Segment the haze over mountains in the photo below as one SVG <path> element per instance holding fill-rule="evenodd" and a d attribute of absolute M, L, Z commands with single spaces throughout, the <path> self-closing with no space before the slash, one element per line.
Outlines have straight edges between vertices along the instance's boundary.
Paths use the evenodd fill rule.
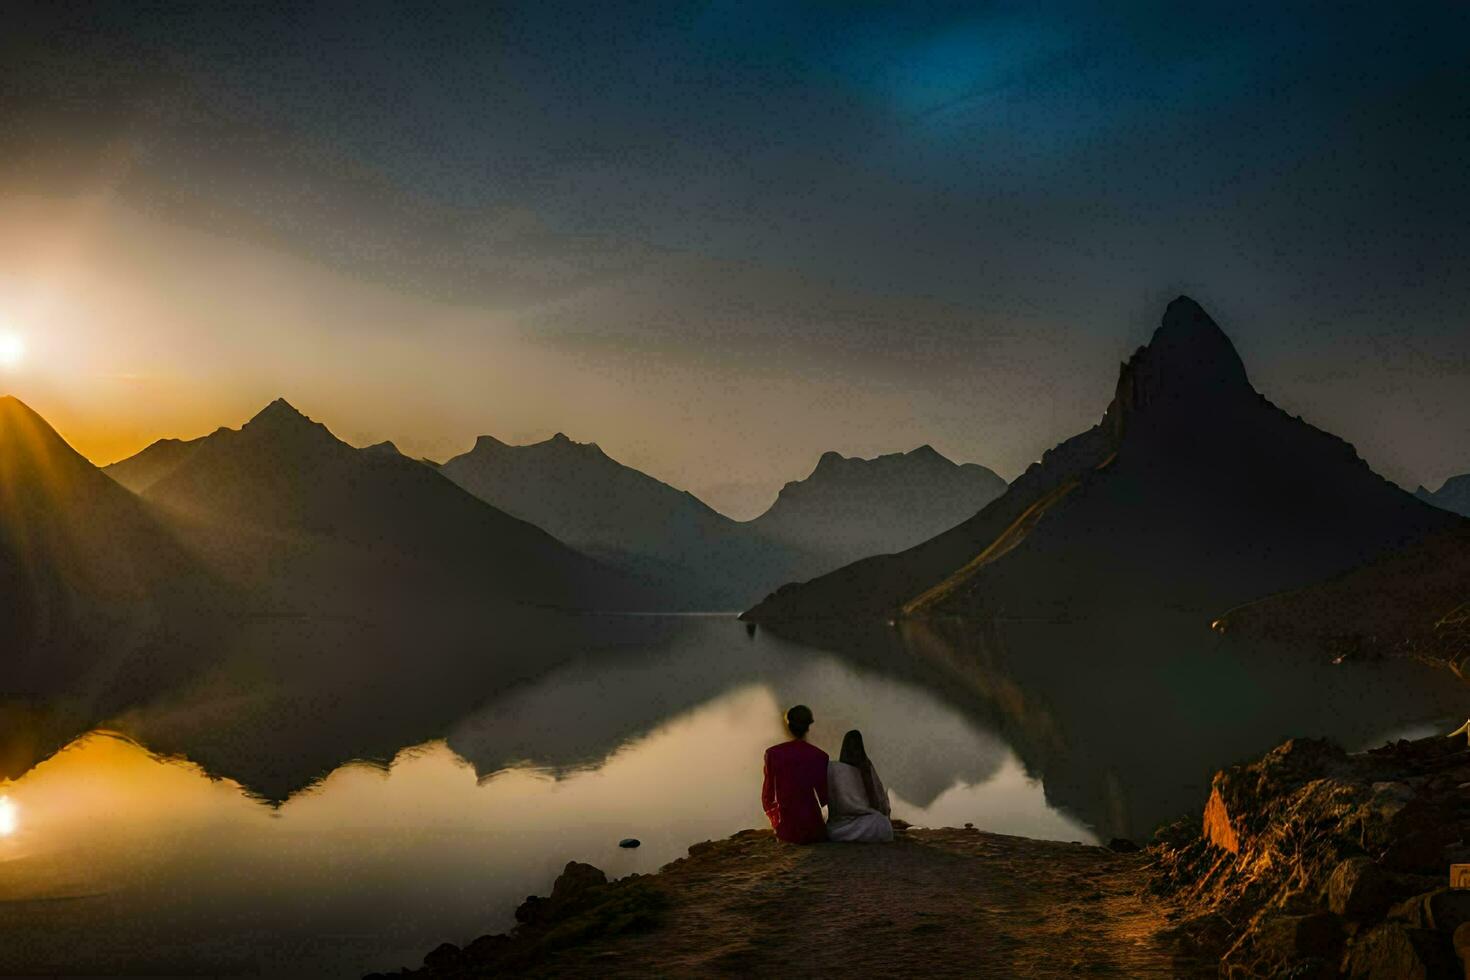
<path fill-rule="evenodd" d="M 741 609 L 781 584 L 822 573 L 863 556 L 906 548 L 972 515 L 1004 489 L 1004 481 L 983 466 L 954 464 L 929 447 L 863 461 L 825 453 L 809 478 L 787 484 L 770 511 L 751 522 L 735 522 L 694 497 L 610 458 L 595 444 L 576 443 L 561 433 L 543 442 L 515 447 L 483 435 L 472 450 L 445 463 L 441 472 L 488 503 L 542 527 L 577 548 L 613 564 L 634 570 L 677 607 L 700 609 Z"/>
<path fill-rule="evenodd" d="M 223 429 L 195 442 L 143 491 L 143 497 L 178 519 L 198 548 L 252 583 L 294 596 L 305 584 L 317 602 L 325 591 L 338 591 L 336 602 L 353 603 L 363 598 L 359 590 L 404 596 L 432 591 L 469 592 L 481 603 L 522 602 L 566 608 L 624 608 L 643 597 L 626 578 L 566 546 L 541 530 L 482 503 L 428 467 L 377 446 L 362 451 L 348 445 L 279 399 L 237 430 Z"/>
<path fill-rule="evenodd" d="M 1279 410 L 1253 389 L 1233 344 L 1197 303 L 1182 296 L 1171 303 L 1151 341 L 1122 366 L 1113 399 L 1099 424 L 1047 452 L 998 499 L 957 528 L 898 555 L 868 558 L 801 586 L 789 586 L 745 614 L 756 622 L 936 615 L 1065 617 L 1134 606 L 1219 611 L 1246 600 L 1321 579 L 1456 522 L 1453 516 L 1428 506 L 1374 474 L 1347 443 Z"/>

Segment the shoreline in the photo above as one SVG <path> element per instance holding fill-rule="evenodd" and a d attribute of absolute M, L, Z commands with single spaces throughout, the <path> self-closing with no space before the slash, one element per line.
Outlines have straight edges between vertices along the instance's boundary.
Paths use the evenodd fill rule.
<path fill-rule="evenodd" d="M 461 977 L 503 974 L 533 976 L 766 975 L 796 970 L 822 976 L 862 962 L 864 975 L 984 975 L 1161 977 L 1213 975 L 1212 962 L 1189 958 L 1171 935 L 1170 906 L 1148 893 L 1150 857 L 1145 851 L 1121 852 L 1094 845 L 1043 841 L 964 828 L 901 828 L 892 844 L 783 845 L 770 831 L 746 830 L 725 839 L 700 843 L 656 873 L 609 881 L 591 865 L 569 864 L 547 898 L 531 898 L 516 912 L 520 925 L 508 935 L 482 936 L 462 948 L 446 943 L 429 953 L 422 968 L 375 976 Z"/>

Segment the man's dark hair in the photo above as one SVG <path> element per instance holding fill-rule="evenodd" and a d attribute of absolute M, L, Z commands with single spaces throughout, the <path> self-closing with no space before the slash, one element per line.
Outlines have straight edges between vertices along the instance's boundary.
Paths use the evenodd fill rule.
<path fill-rule="evenodd" d="M 786 724 L 792 735 L 798 738 L 803 738 L 813 724 L 814 718 L 811 709 L 804 705 L 796 705 L 788 710 L 785 715 Z"/>

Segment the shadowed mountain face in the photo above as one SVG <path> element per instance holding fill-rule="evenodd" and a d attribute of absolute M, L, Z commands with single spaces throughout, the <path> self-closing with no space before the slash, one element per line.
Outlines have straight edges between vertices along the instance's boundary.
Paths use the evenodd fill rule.
<path fill-rule="evenodd" d="M 0 611 L 0 631 L 7 651 L 5 693 L 46 692 L 55 678 L 64 678 L 69 690 L 85 696 L 98 685 L 117 688 L 167 673 L 167 664 L 186 659 L 182 637 L 191 625 L 212 615 L 224 593 L 183 547 L 155 510 L 104 475 L 71 448 L 44 420 L 15 398 L 0 398 Z M 167 650 L 153 649 L 154 638 L 165 631 L 177 637 Z M 146 671 L 132 662 L 145 657 Z"/>
<path fill-rule="evenodd" d="M 157 441 L 133 456 L 104 467 L 102 471 L 135 494 L 142 494 L 184 462 L 203 441 L 203 437 L 190 440 L 164 439 Z"/>
<path fill-rule="evenodd" d="M 1114 398 L 1100 424 L 1050 450 L 1002 495 L 967 522 L 900 555 L 865 559 L 805 585 L 786 587 L 746 614 L 757 621 L 932 615 L 1067 617 L 1117 607 L 1174 608 L 1213 613 L 1245 600 L 1327 577 L 1452 523 L 1454 518 L 1421 503 L 1371 472 L 1349 444 L 1277 409 L 1250 386 L 1246 371 L 1228 338 L 1198 305 L 1183 296 L 1171 303 L 1151 341 L 1122 366 Z"/>
<path fill-rule="evenodd" d="M 811 560 L 785 545 L 760 536 L 715 511 L 693 496 L 611 459 L 596 444 L 579 444 L 558 433 L 552 440 L 514 447 L 483 435 L 472 450 L 443 464 L 440 472 L 480 499 L 549 531 L 558 538 L 607 562 L 628 569 L 657 591 L 661 608 L 738 609 L 777 583 L 812 565 Z"/>
<path fill-rule="evenodd" d="M 144 498 L 164 509 L 190 531 L 191 541 L 239 578 L 285 596 L 305 598 L 307 605 L 339 601 L 359 605 L 370 598 L 469 594 L 479 604 L 511 601 L 577 608 L 621 606 L 638 600 L 637 590 L 621 576 L 559 542 L 545 532 L 475 499 L 431 468 L 378 447 L 365 451 L 350 447 L 279 399 L 238 430 L 223 429 L 197 442 L 187 456 L 146 490 Z"/>
<path fill-rule="evenodd" d="M 958 466 L 928 447 L 871 460 L 850 459 L 828 452 L 808 479 L 788 484 L 771 510 L 752 522 L 738 523 L 720 514 L 695 497 L 609 458 L 596 444 L 579 444 L 559 433 L 547 442 L 513 447 L 486 435 L 480 438 L 473 450 L 443 464 L 442 473 L 490 504 L 540 526 L 577 548 L 633 572 L 660 592 L 662 608 L 722 609 L 741 608 L 783 582 L 811 577 L 868 554 L 892 552 L 921 541 L 969 516 L 1004 489 L 1004 481 L 983 466 Z"/>
<path fill-rule="evenodd" d="M 892 454 L 866 460 L 825 453 L 808 479 L 786 484 L 771 508 L 749 524 L 754 530 L 823 558 L 834 568 L 867 556 L 894 553 L 926 540 L 966 520 L 1005 491 L 1005 480 L 979 464 L 955 464 L 927 445 L 904 454 Z"/>
<path fill-rule="evenodd" d="M 1470 474 L 1464 474 L 1448 479 L 1438 491 L 1430 492 L 1424 487 L 1419 487 L 1414 496 L 1430 504 L 1463 516 L 1470 517 Z"/>

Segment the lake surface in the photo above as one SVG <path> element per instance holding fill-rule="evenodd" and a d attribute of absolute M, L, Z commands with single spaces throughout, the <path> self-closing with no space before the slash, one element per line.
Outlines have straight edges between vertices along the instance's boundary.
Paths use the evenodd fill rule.
<path fill-rule="evenodd" d="M 64 734 L 79 715 L 63 696 L 33 709 L 33 741 L 64 746 L 0 787 L 0 972 L 353 975 L 417 964 L 432 947 L 506 929 L 526 894 L 544 893 L 567 860 L 587 861 L 614 875 L 653 871 L 699 841 L 764 824 L 758 799 L 762 749 L 781 738 L 781 710 L 799 701 L 815 708 L 814 742 L 833 752 L 849 727 L 861 728 L 902 818 L 922 826 L 974 825 L 997 832 L 1089 843 L 1119 834 L 1144 839 L 1160 822 L 1200 810 L 1213 771 L 1297 735 L 1329 735 L 1356 749 L 1391 736 L 1459 724 L 1470 707 L 1454 677 L 1405 664 L 1324 666 L 1289 651 L 1235 650 L 1190 617 L 1163 616 L 1145 623 L 1009 624 L 978 630 L 890 629 L 800 643 L 720 617 L 606 617 L 581 621 L 511 674 L 468 656 L 446 663 L 409 649 L 385 684 L 379 659 L 370 677 L 315 662 L 293 675 L 277 664 L 266 684 L 255 661 L 226 666 L 106 719 L 76 739 Z M 636 851 L 615 846 L 630 835 L 644 842 Z"/>

